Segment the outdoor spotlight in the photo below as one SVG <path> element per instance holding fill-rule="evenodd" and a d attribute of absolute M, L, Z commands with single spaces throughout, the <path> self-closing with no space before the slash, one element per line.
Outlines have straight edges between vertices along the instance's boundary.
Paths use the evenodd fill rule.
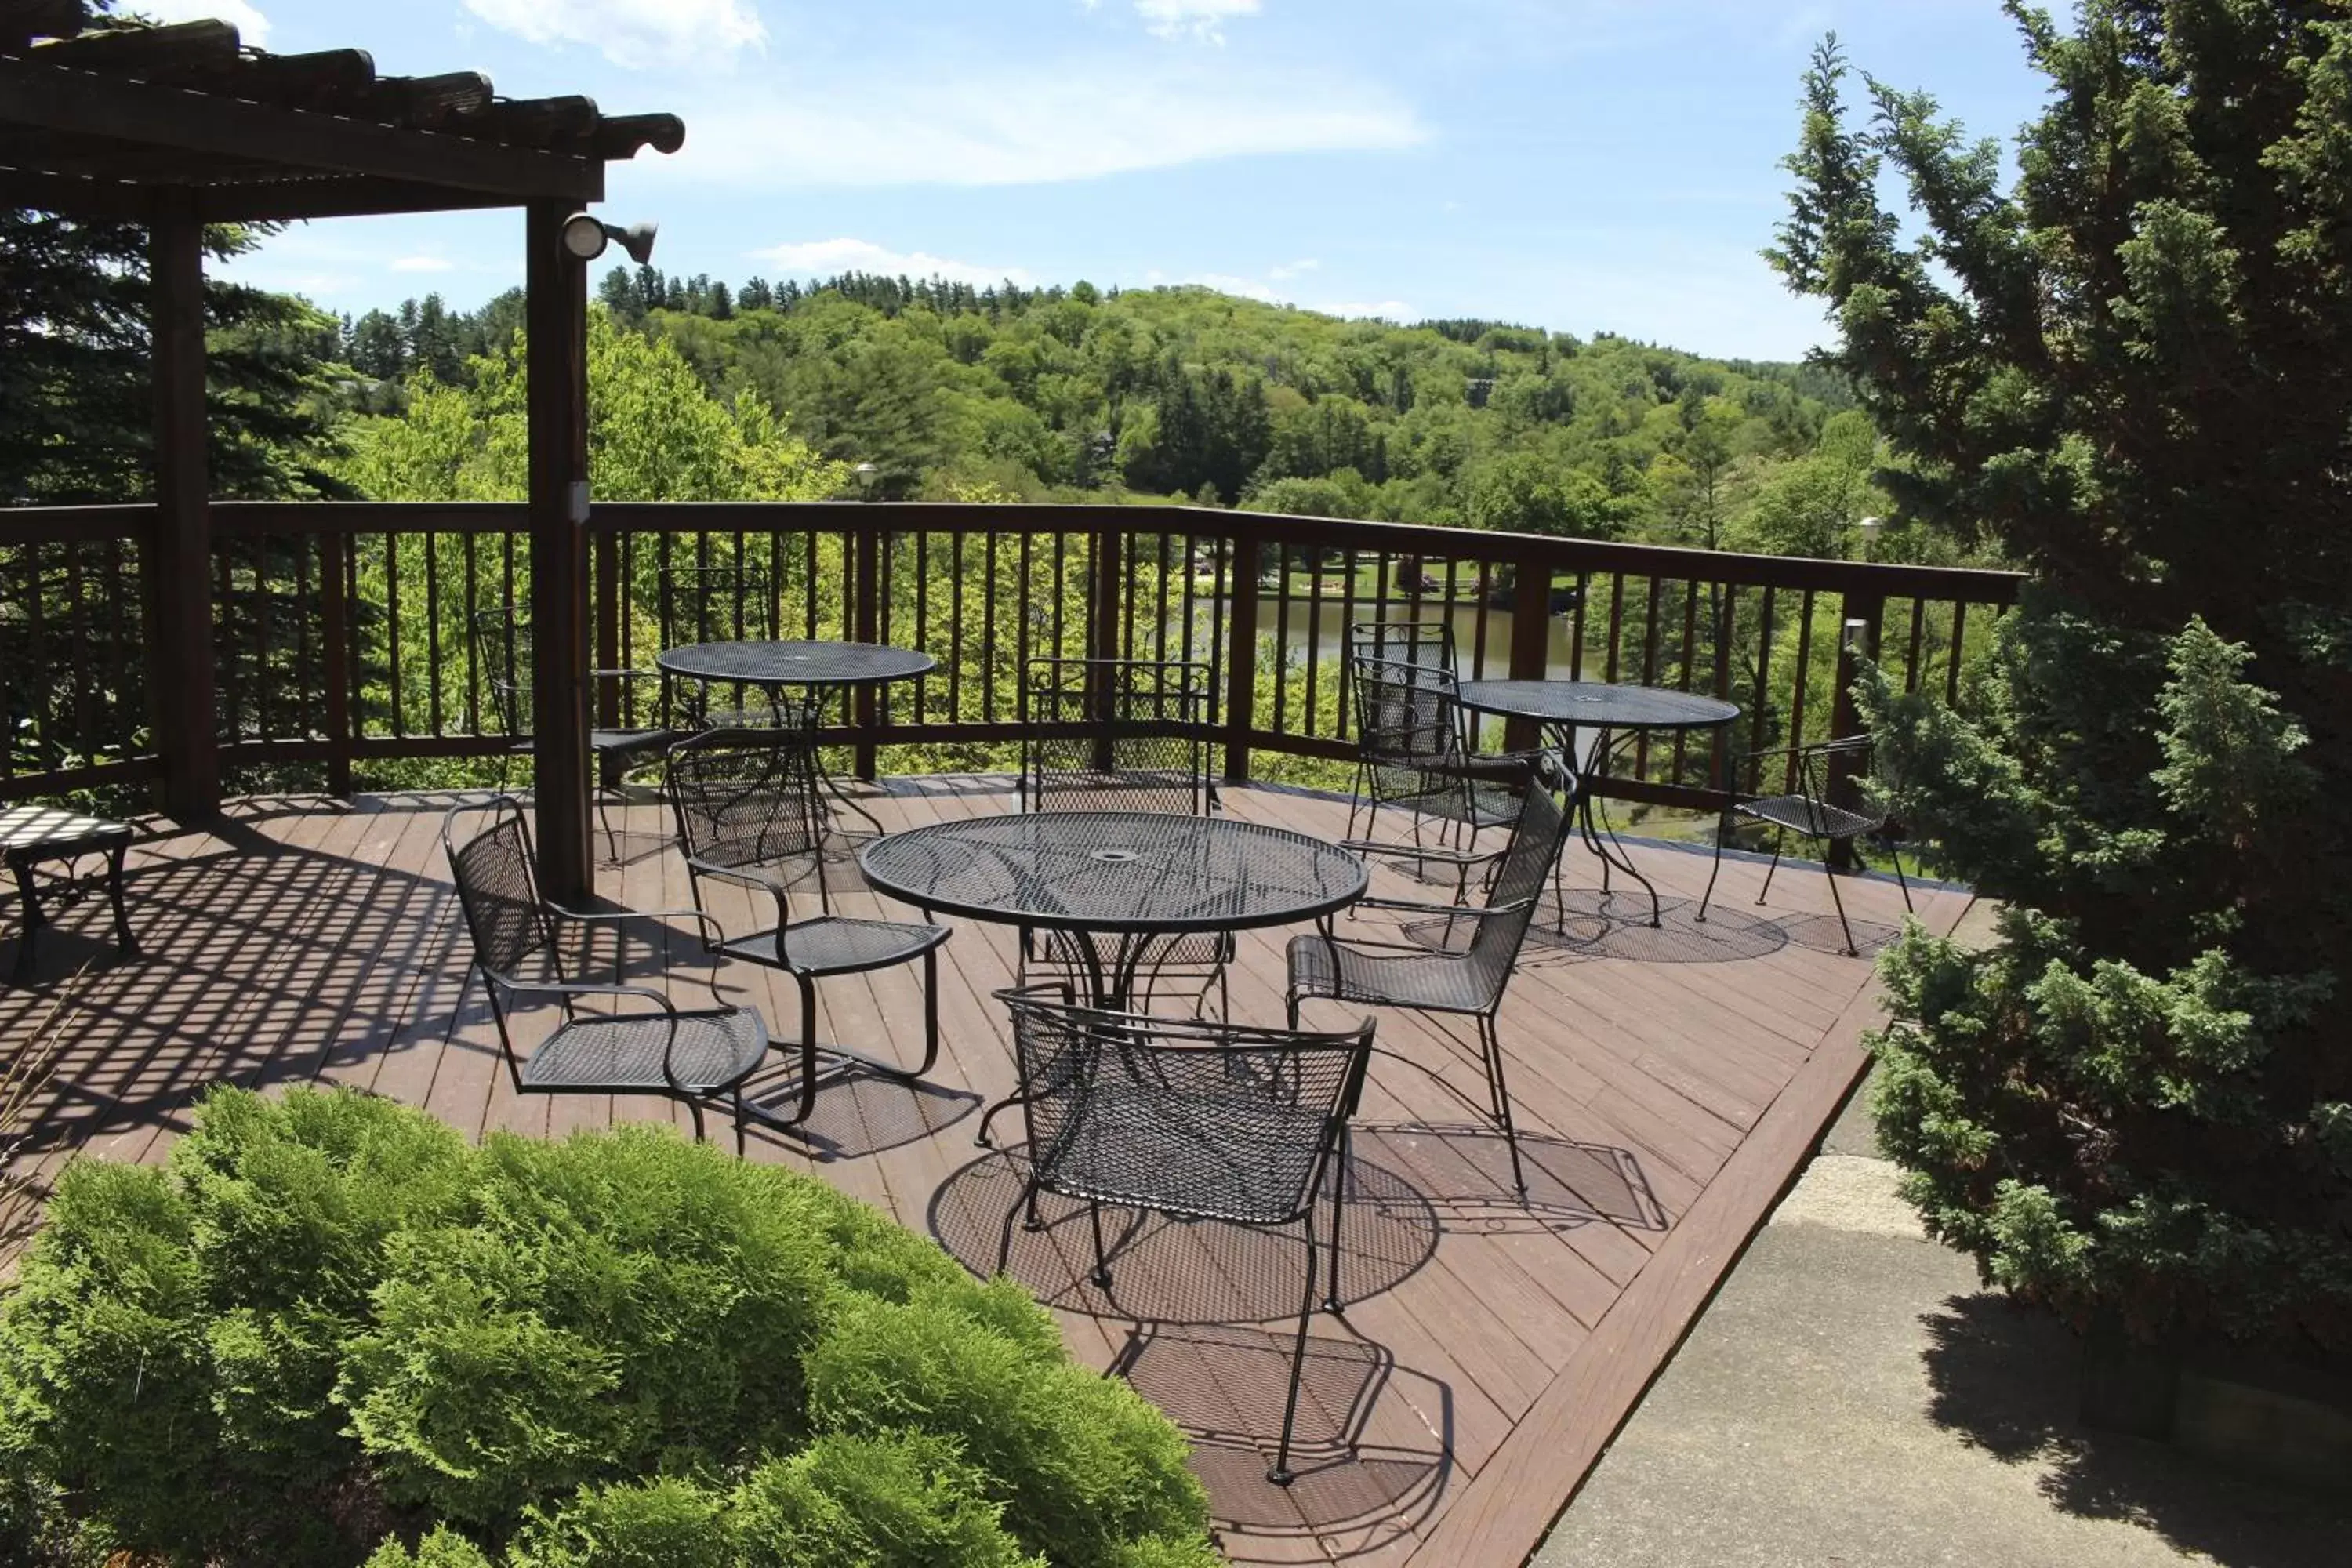
<path fill-rule="evenodd" d="M 618 241 L 631 258 L 642 266 L 649 262 L 657 229 L 656 222 L 643 221 L 624 227 L 607 223 L 584 211 L 567 219 L 562 229 L 562 241 L 567 254 L 582 262 L 592 261 L 603 253 L 609 241 Z"/>

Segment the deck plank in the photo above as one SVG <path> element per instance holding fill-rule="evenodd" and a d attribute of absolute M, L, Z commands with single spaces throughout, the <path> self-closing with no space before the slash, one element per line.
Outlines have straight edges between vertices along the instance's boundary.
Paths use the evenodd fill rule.
<path fill-rule="evenodd" d="M 1812 1144 L 1862 1067 L 1857 1036 L 1878 1014 L 1870 964 L 1839 954 L 1822 874 L 1786 864 L 1759 913 L 1760 863 L 1727 858 L 1716 893 L 1725 938 L 1686 922 L 1711 868 L 1705 854 L 1627 840 L 1669 906 L 1668 930 L 1648 933 L 1646 901 L 1617 900 L 1624 925 L 1573 924 L 1580 942 L 1530 945 L 1499 1020 L 1533 1194 L 1523 1207 L 1509 1192 L 1467 1025 L 1381 1009 L 1376 1063 L 1358 1120 L 1344 1313 L 1315 1315 L 1295 1488 L 1265 1484 L 1296 1308 L 1297 1237 L 1250 1237 L 1213 1226 L 1116 1226 L 1113 1288 L 1094 1287 L 1084 1210 L 1049 1205 L 1044 1232 L 1012 1231 L 1013 1272 L 1044 1297 L 1080 1361 L 1123 1369 L 1191 1432 L 1224 1550 L 1244 1563 L 1517 1563 L 1548 1527 Z M 467 945 L 438 842 L 448 795 L 241 803 L 218 832 L 154 830 L 135 847 L 129 892 L 148 957 L 110 963 L 95 914 L 68 910 L 36 985 L 0 993 L 0 1039 L 21 1044 L 58 1004 L 73 1041 L 26 1165 L 45 1176 L 79 1149 L 106 1159 L 159 1160 L 208 1083 L 351 1083 L 425 1108 L 476 1139 L 491 1129 L 541 1137 L 646 1120 L 688 1129 L 686 1109 L 662 1097 L 516 1094 L 479 985 L 466 987 Z M 974 1146 L 980 1111 L 1014 1081 L 1009 1023 L 995 995 L 1020 968 L 1011 929 L 958 921 L 939 962 L 940 1062 L 921 1087 L 866 1076 L 828 1087 L 808 1137 L 754 1131 L 749 1157 L 808 1172 L 937 1236 L 974 1268 L 990 1269 L 1020 1180 L 1018 1112 L 998 1118 L 996 1152 Z M 919 1051 L 923 1004 L 915 966 L 828 980 L 818 988 L 821 1033 L 878 1052 Z M 664 806 L 643 797 L 614 812 L 621 856 L 600 874 L 609 901 L 649 910 L 692 903 Z M 1003 780 L 899 780 L 864 797 L 888 827 L 1013 810 Z M 1280 1022 L 1289 930 L 1242 933 L 1230 984 L 1235 1017 Z M 1237 788 L 1223 796 L 1233 816 L 1337 838 L 1346 803 L 1294 790 Z M 681 1001 L 710 964 L 683 921 L 639 930 L 626 959 L 632 977 L 672 965 Z M 798 990 L 787 974 L 738 962 L 720 976 L 789 1045 L 800 1031 Z M 1843 880 L 1849 913 L 1874 937 L 1900 923 L 1904 905 L 1891 880 Z M 829 868 L 841 912 L 908 918 L 866 890 L 846 851 Z M 733 931 L 773 919 L 742 889 L 707 889 L 708 907 Z M 1947 931 L 1971 909 L 1965 892 L 1915 888 L 1921 920 Z M 1566 868 L 1571 910 L 1586 910 L 1598 874 L 1581 849 Z M 1395 918 L 1368 910 L 1338 933 L 1393 938 Z M 1445 895 L 1385 867 L 1377 885 L 1409 897 Z M 1307 1021 L 1338 1026 L 1358 1011 L 1317 1002 Z"/>

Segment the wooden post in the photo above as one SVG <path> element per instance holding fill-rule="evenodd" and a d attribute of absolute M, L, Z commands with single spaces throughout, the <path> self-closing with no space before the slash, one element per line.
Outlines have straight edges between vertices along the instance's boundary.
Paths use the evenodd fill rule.
<path fill-rule="evenodd" d="M 1509 653 L 1509 678 L 1515 679 L 1543 679 L 1548 673 L 1550 567 L 1545 563 L 1522 559 L 1515 567 L 1512 634 Z M 1535 722 L 1522 718 L 1507 721 L 1505 744 L 1507 750 L 1527 750 L 1542 742 Z"/>
<path fill-rule="evenodd" d="M 1842 626 L 1837 653 L 1831 739 L 1842 739 L 1860 732 L 1863 723 L 1851 691 L 1858 673 L 1858 655 L 1874 661 L 1878 656 L 1885 598 L 1876 593 L 1849 592 L 1843 595 L 1841 614 Z M 1848 753 L 1833 754 L 1824 789 L 1831 804 L 1851 809 L 1856 805 L 1855 760 Z M 1840 869 L 1851 868 L 1853 861 L 1850 841 L 1839 840 L 1831 844 L 1830 863 Z"/>
<path fill-rule="evenodd" d="M 213 625 L 202 232 L 187 192 L 159 192 L 151 229 L 152 353 L 155 416 L 155 528 L 147 554 L 151 632 L 148 647 L 149 684 L 163 767 L 163 806 L 167 814 L 183 820 L 202 820 L 217 813 L 221 792 Z"/>
<path fill-rule="evenodd" d="M 1224 781 L 1233 784 L 1247 784 L 1250 774 L 1250 734 L 1254 725 L 1257 648 L 1259 545 L 1255 539 L 1237 538 L 1234 542 L 1230 565 L 1231 614 L 1228 626 L 1227 683 L 1224 721 L 1227 731 Z"/>
<path fill-rule="evenodd" d="M 586 278 L 584 266 L 563 250 L 561 229 L 572 210 L 568 203 L 535 201 L 525 214 L 530 612 L 533 682 L 534 789 L 540 879 L 545 895 L 566 900 L 593 897 L 594 874 L 587 705 L 585 340 Z"/>
<path fill-rule="evenodd" d="M 889 542 L 877 518 L 875 524 L 860 526 L 855 533 L 845 537 L 856 544 L 853 640 L 872 643 L 880 640 L 881 558 Z M 877 773 L 877 746 L 875 734 L 881 716 L 876 686 L 864 683 L 855 688 L 853 705 L 858 739 L 854 751 L 854 771 L 861 778 L 871 782 Z"/>

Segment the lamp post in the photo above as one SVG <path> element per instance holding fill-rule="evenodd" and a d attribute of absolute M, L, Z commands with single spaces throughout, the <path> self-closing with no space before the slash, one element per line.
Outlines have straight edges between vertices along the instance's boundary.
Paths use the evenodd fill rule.
<path fill-rule="evenodd" d="M 1866 561 L 1874 559 L 1874 544 L 1885 525 L 1884 520 L 1876 516 L 1865 516 L 1859 520 L 1856 526 L 1861 537 L 1862 558 Z"/>

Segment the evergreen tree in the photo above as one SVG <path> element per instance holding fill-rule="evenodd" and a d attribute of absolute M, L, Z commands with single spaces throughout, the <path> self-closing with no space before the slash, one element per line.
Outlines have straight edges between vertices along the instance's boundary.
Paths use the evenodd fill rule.
<path fill-rule="evenodd" d="M 1976 1255 L 1987 1276 L 2079 1321 L 2110 1320 L 2147 1338 L 2213 1330 L 2337 1352 L 2352 1351 L 2352 1062 L 2340 1022 L 2352 902 L 2352 17 L 2329 0 L 2085 0 L 2072 28 L 2011 5 L 2051 102 L 2024 131 L 2011 186 L 1996 143 L 1968 142 L 1927 97 L 1870 82 L 1868 120 L 1850 121 L 1834 38 L 1809 73 L 1791 214 L 1773 258 L 1793 287 L 1835 305 L 1842 340 L 1832 356 L 1900 459 L 1879 476 L 1905 514 L 1992 537 L 2035 572 L 2041 589 L 2004 624 L 1978 723 L 1866 687 L 1906 815 L 2003 913 L 1998 947 L 1972 954 L 1913 931 L 1885 961 L 1899 1021 L 1875 1042 L 1885 1068 L 1879 1123 L 1934 1234 Z M 1882 174 L 1907 181 L 1916 221 L 1881 207 Z"/>
<path fill-rule="evenodd" d="M 59 503 L 130 500 L 152 493 L 153 406 L 146 229 L 131 223 L 76 221 L 23 209 L 0 208 L 0 500 Z M 299 497 L 345 493 L 322 469 L 333 448 L 326 412 L 333 321 L 303 301 L 206 278 L 209 465 L 214 494 L 239 498 Z M 216 226 L 205 231 L 205 251 L 215 263 L 243 253 L 254 244 L 247 230 Z"/>
<path fill-rule="evenodd" d="M 359 318 L 350 333 L 350 363 L 362 374 L 380 381 L 397 381 L 406 373 L 406 351 L 397 321 L 391 315 L 380 310 L 371 310 Z"/>

